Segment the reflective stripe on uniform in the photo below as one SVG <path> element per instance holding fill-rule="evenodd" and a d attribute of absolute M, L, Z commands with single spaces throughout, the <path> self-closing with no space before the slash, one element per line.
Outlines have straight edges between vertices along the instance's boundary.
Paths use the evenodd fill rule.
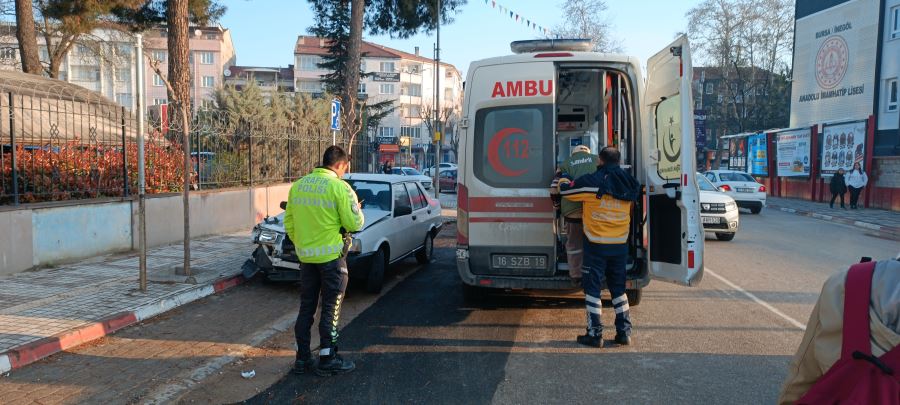
<path fill-rule="evenodd" d="M 591 305 L 586 305 L 586 309 L 588 313 L 597 314 L 595 315 L 600 315 L 603 313 L 602 312 L 601 308 L 597 307 L 589 306 Z"/>
<path fill-rule="evenodd" d="M 615 305 L 623 302 L 627 302 L 628 300 L 627 295 L 622 295 L 618 297 L 612 299 L 612 304 Z"/>
<path fill-rule="evenodd" d="M 597 298 L 587 294 L 585 294 L 585 300 L 591 303 L 600 305 L 601 301 L 600 298 Z"/>
<path fill-rule="evenodd" d="M 569 195 L 581 193 L 586 193 L 595 194 L 597 193 L 599 189 L 595 187 L 594 188 L 586 187 L 584 188 L 575 188 L 559 192 L 563 195 Z"/>
<path fill-rule="evenodd" d="M 606 244 L 619 244 L 626 243 L 628 238 L 628 233 L 625 233 L 625 235 L 620 237 L 608 237 L 596 236 L 592 235 L 585 229 L 585 234 L 588 239 L 593 243 Z"/>
<path fill-rule="evenodd" d="M 299 249 L 300 257 L 315 257 L 342 253 L 343 248 L 343 244 L 340 245 L 322 246 L 311 248 Z"/>
<path fill-rule="evenodd" d="M 617 314 L 625 312 L 629 310 L 629 305 L 627 302 L 623 305 L 615 308 L 615 313 L 617 313 Z"/>

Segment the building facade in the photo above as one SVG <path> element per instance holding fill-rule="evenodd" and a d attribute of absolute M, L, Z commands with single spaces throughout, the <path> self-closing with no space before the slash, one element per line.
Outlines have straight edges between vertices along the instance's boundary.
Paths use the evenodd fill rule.
<path fill-rule="evenodd" d="M 900 155 L 900 112 L 898 106 L 898 78 L 900 74 L 900 0 L 796 0 L 796 14 L 790 126 L 794 127 L 854 120 L 863 120 L 875 117 L 873 155 L 878 156 Z"/>
<path fill-rule="evenodd" d="M 294 65 L 290 65 L 286 68 L 276 67 L 241 66 L 235 65 L 224 69 L 224 85 L 233 85 L 239 91 L 252 82 L 256 84 L 263 94 L 268 99 L 274 92 L 282 92 L 291 94 L 295 92 L 294 70 Z"/>
<path fill-rule="evenodd" d="M 58 79 L 98 92 L 132 111 L 136 106 L 137 82 L 136 63 L 145 63 L 144 106 L 168 104 L 167 90 L 163 82 L 151 69 L 149 58 L 159 60 L 161 69 L 165 74 L 168 68 L 167 35 L 164 27 L 147 31 L 143 35 L 145 56 L 136 55 L 135 38 L 132 34 L 109 30 L 98 30 L 80 39 L 65 56 L 61 65 Z M 221 27 L 193 27 L 189 44 L 192 82 L 191 93 L 193 106 L 201 106 L 207 103 L 215 88 L 222 85 L 225 69 L 235 64 L 236 57 L 230 31 Z M 14 26 L 6 25 L 0 29 L 0 69 L 11 70 L 21 70 L 21 61 Z M 48 50 L 43 38 L 38 38 L 41 59 L 44 64 L 49 64 Z"/>
<path fill-rule="evenodd" d="M 360 98 L 375 103 L 389 100 L 394 102 L 395 110 L 366 135 L 377 145 L 375 152 L 379 162 L 392 161 L 397 165 L 412 166 L 423 168 L 433 165 L 433 147 L 429 121 L 434 115 L 435 64 L 433 59 L 421 56 L 418 47 L 411 53 L 363 41 L 362 48 L 361 70 L 366 73 L 361 79 L 359 88 Z M 443 117 L 441 161 L 457 161 L 452 144 L 459 132 L 458 127 L 461 112 L 462 92 L 462 75 L 454 65 L 441 63 L 437 68 L 441 89 L 439 95 Z M 294 64 L 294 88 L 299 92 L 318 94 L 323 93 L 322 75 L 329 73 L 318 66 L 323 56 L 328 54 L 327 40 L 309 36 L 299 36 L 295 47 Z"/>

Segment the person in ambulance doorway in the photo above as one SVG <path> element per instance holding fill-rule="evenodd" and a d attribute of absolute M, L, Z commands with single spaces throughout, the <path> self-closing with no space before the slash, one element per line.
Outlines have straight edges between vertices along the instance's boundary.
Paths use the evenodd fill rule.
<path fill-rule="evenodd" d="M 590 148 L 584 145 L 578 145 L 573 150 L 571 156 L 564 161 L 557 172 L 551 187 L 551 197 L 559 207 L 564 220 L 564 231 L 566 235 L 566 241 L 565 246 L 570 277 L 575 285 L 580 285 L 582 279 L 583 245 L 584 236 L 582 218 L 582 203 L 566 200 L 561 200 L 557 185 L 560 178 L 567 177 L 572 179 L 596 172 L 600 164 L 598 156 L 591 154 Z"/>
<path fill-rule="evenodd" d="M 629 313 L 629 305 L 626 293 L 626 263 L 628 256 L 628 241 L 633 203 L 640 197 L 640 183 L 618 165 L 622 154 L 614 147 L 605 147 L 599 154 L 601 165 L 596 172 L 573 179 L 565 177 L 559 180 L 560 193 L 564 199 L 582 204 L 584 227 L 584 257 L 582 285 L 584 289 L 588 322 L 586 335 L 577 336 L 577 343 L 598 348 L 603 346 L 600 289 L 604 282 L 610 292 L 615 313 L 616 343 L 623 345 L 630 345 L 632 324 Z"/>
<path fill-rule="evenodd" d="M 349 168 L 349 157 L 340 146 L 329 146 L 323 156 L 322 165 L 294 183 L 291 187 L 284 218 L 285 231 L 294 243 L 301 266 L 300 308 L 295 326 L 295 334 L 298 349 L 293 373 L 302 374 L 313 369 L 313 363 L 310 352 L 311 329 L 320 296 L 322 304 L 319 323 L 320 348 L 318 365 L 315 366 L 315 373 L 320 376 L 335 375 L 352 371 L 356 367 L 352 361 L 345 360 L 337 354 L 338 329 L 341 304 L 348 281 L 346 257 L 347 249 L 345 232 L 358 232 L 364 224 L 364 217 L 355 192 L 342 178 Z"/>

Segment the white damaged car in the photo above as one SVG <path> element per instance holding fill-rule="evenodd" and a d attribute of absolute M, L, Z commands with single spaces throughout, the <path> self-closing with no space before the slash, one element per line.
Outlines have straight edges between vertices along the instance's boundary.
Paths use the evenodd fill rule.
<path fill-rule="evenodd" d="M 426 193 L 422 184 L 409 176 L 376 174 L 348 174 L 344 178 L 355 191 L 362 205 L 365 221 L 363 229 L 353 234 L 347 259 L 351 278 L 366 279 L 366 290 L 376 293 L 381 290 L 385 270 L 389 265 L 414 255 L 419 263 L 426 264 L 433 258 L 434 239 L 443 226 L 440 203 Z M 299 262 L 292 242 L 284 230 L 282 213 L 276 216 L 267 218 L 253 229 L 253 242 L 258 245 L 251 257 L 243 266 L 244 275 L 247 279 L 260 271 L 272 281 L 299 281 Z"/>

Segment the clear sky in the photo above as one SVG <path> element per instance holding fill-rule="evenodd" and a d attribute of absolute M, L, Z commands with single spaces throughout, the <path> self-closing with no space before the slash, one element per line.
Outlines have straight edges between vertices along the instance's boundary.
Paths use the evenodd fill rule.
<path fill-rule="evenodd" d="M 293 63 L 293 49 L 297 36 L 307 34 L 307 30 L 313 23 L 312 12 L 306 0 L 221 0 L 229 8 L 220 23 L 231 30 L 239 65 L 270 66 L 286 66 Z M 511 41 L 538 37 L 538 33 L 491 7 L 491 0 L 468 0 L 467 4 L 459 10 L 453 23 L 441 28 L 442 60 L 455 65 L 465 73 L 471 61 L 510 53 L 509 45 Z M 685 13 L 701 0 L 607 0 L 608 12 L 615 36 L 620 39 L 626 53 L 639 57 L 643 61 L 668 44 L 676 33 L 686 29 Z M 524 18 L 535 21 L 540 25 L 552 28 L 562 21 L 562 14 L 559 7 L 563 0 L 507 0 L 498 2 Z M 365 40 L 413 53 L 414 46 L 419 46 L 424 56 L 433 57 L 434 34 L 429 32 L 404 40 L 364 35 Z"/>

